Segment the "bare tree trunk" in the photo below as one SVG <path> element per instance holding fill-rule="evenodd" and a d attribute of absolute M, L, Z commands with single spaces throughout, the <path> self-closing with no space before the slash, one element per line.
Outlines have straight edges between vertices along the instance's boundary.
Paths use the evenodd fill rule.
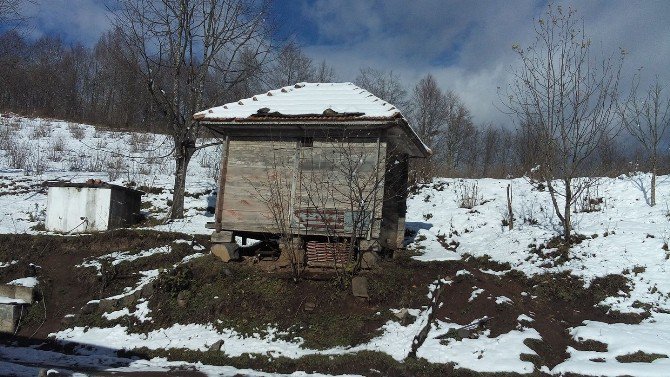
<path fill-rule="evenodd" d="M 651 180 L 651 188 L 650 186 L 651 193 L 650 204 L 652 207 L 656 205 L 656 187 L 657 165 L 657 158 L 656 153 L 653 153 L 652 160 L 652 167 L 651 171 L 652 175 Z"/>
<path fill-rule="evenodd" d="M 645 96 L 641 98 L 637 96 L 637 90 L 638 82 L 634 78 L 629 100 L 625 104 L 621 112 L 623 122 L 625 127 L 632 136 L 636 138 L 649 154 L 649 161 L 651 165 L 651 197 L 649 203 L 650 206 L 656 206 L 656 181 L 659 147 L 661 147 L 666 139 L 666 135 L 670 129 L 670 98 L 663 96 L 663 89 L 658 80 L 649 88 Z"/>
<path fill-rule="evenodd" d="M 171 219 L 184 218 L 184 200 L 187 172 L 187 168 L 194 151 L 194 143 L 190 143 L 188 140 L 184 142 L 181 142 L 181 146 L 178 151 L 175 152 L 175 176 L 171 212 Z"/>
<path fill-rule="evenodd" d="M 573 196 L 572 192 L 571 181 L 570 177 L 564 180 L 565 188 L 565 203 L 563 217 L 563 222 L 564 238 L 566 245 L 570 245 L 571 225 L 571 208 Z"/>

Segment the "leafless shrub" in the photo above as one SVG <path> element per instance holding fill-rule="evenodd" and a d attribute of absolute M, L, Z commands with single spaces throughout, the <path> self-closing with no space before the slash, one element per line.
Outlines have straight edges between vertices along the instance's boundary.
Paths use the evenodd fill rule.
<path fill-rule="evenodd" d="M 204 149 L 203 148 L 200 152 L 199 159 L 199 163 L 201 167 L 206 168 L 210 168 L 214 163 L 216 158 L 214 157 Z"/>
<path fill-rule="evenodd" d="M 75 165 L 80 168 L 78 170 L 82 171 L 95 172 L 100 172 L 104 171 L 109 159 L 108 153 L 97 151 L 95 155 L 80 154 L 75 160 Z M 71 162 L 72 165 L 72 159 Z"/>
<path fill-rule="evenodd" d="M 59 137 L 52 138 L 50 145 L 52 150 L 57 152 L 61 152 L 65 151 L 66 146 L 66 142 L 64 137 L 62 136 L 57 136 Z"/>
<path fill-rule="evenodd" d="M 14 131 L 17 131 L 21 129 L 22 123 L 19 119 L 14 118 L 8 122 L 8 126 Z"/>
<path fill-rule="evenodd" d="M 119 178 L 123 173 L 126 168 L 126 164 L 121 156 L 116 156 L 107 161 L 105 168 L 111 182 Z"/>
<path fill-rule="evenodd" d="M 218 179 L 220 172 L 220 166 L 219 162 L 218 162 L 207 168 L 206 176 L 214 181 L 218 181 Z"/>
<path fill-rule="evenodd" d="M 577 212 L 584 212 L 588 213 L 601 211 L 604 203 L 603 197 L 595 196 L 585 195 L 580 203 L 581 208 L 579 208 Z"/>
<path fill-rule="evenodd" d="M 8 165 L 9 163 L 10 168 L 19 169 L 26 169 L 28 162 L 30 151 L 30 144 L 26 142 L 22 142 L 20 143 L 12 143 L 8 146 L 7 151 Z"/>
<path fill-rule="evenodd" d="M 138 173 L 141 175 L 151 175 L 152 173 L 152 169 L 151 165 L 145 164 L 140 164 L 138 169 Z"/>
<path fill-rule="evenodd" d="M 78 140 L 83 140 L 86 135 L 86 131 L 84 127 L 78 124 L 74 123 L 68 123 L 68 129 L 72 137 Z"/>
<path fill-rule="evenodd" d="M 39 145 L 38 145 L 34 152 L 29 151 L 28 163 L 25 169 L 25 173 L 28 175 L 33 174 L 38 175 L 42 175 L 46 171 L 48 167 L 45 154 L 42 151 Z"/>
<path fill-rule="evenodd" d="M 49 144 L 48 153 L 49 153 L 48 158 L 50 160 L 56 162 L 63 160 L 64 152 L 66 148 L 66 143 L 64 137 L 59 136 L 52 139 Z"/>
<path fill-rule="evenodd" d="M 16 144 L 16 136 L 15 132 L 12 127 L 3 124 L 0 128 L 0 150 L 8 150 L 12 145 Z"/>
<path fill-rule="evenodd" d="M 214 181 L 218 181 L 219 172 L 220 168 L 220 164 L 221 146 L 217 145 L 209 151 L 205 149 L 200 150 L 199 162 L 200 166 L 206 170 L 206 176 Z"/>
<path fill-rule="evenodd" d="M 107 142 L 103 139 L 98 139 L 95 144 L 95 149 L 100 150 L 105 150 L 106 146 L 107 146 Z"/>
<path fill-rule="evenodd" d="M 81 156 L 77 155 L 78 156 L 73 156 L 69 158 L 67 162 L 69 171 L 73 171 L 74 172 L 79 171 L 83 171 L 84 169 L 84 160 Z"/>
<path fill-rule="evenodd" d="M 153 142 L 153 135 L 146 133 L 131 133 L 129 142 L 130 146 L 130 153 L 138 153 L 146 151 L 147 147 Z"/>
<path fill-rule="evenodd" d="M 39 123 L 35 126 L 33 128 L 30 136 L 34 139 L 37 139 L 51 136 L 52 129 L 52 125 L 51 122 L 45 121 L 39 121 Z"/>
<path fill-rule="evenodd" d="M 464 208 L 471 209 L 481 203 L 483 199 L 479 191 L 478 183 L 476 181 L 470 184 L 469 184 L 464 181 L 460 181 L 456 186 L 457 202 L 460 208 Z"/>

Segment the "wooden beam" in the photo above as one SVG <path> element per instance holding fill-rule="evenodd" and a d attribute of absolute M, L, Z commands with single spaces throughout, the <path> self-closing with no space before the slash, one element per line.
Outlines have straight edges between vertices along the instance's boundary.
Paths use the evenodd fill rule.
<path fill-rule="evenodd" d="M 216 232 L 220 232 L 222 228 L 221 224 L 222 222 L 223 205 L 225 192 L 225 186 L 227 171 L 228 160 L 229 154 L 230 138 L 226 135 L 225 141 L 223 145 L 224 150 L 222 152 L 218 182 L 218 190 L 215 211 L 215 228 Z"/>

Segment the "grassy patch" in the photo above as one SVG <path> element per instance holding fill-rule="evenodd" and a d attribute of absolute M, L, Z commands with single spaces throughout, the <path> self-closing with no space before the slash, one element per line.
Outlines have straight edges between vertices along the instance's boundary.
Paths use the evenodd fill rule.
<path fill-rule="evenodd" d="M 587 351 L 604 352 L 608 352 L 608 345 L 605 343 L 590 339 L 582 341 L 575 341 L 572 345 L 572 347 L 580 351 Z"/>
<path fill-rule="evenodd" d="M 187 266 L 163 270 L 154 285 L 154 295 L 150 300 L 153 322 L 134 324 L 132 331 L 145 332 L 179 323 L 213 323 L 218 329 L 231 328 L 246 336 L 256 334 L 267 335 L 268 326 L 278 329 L 282 339 L 290 340 L 299 337 L 303 339 L 305 347 L 323 349 L 338 346 L 352 346 L 366 342 L 379 334 L 380 327 L 389 320 L 396 320 L 389 309 L 406 307 L 411 308 L 421 307 L 430 303 L 426 295 L 428 285 L 439 277 L 443 267 L 439 264 L 423 264 L 404 257 L 389 261 L 382 261 L 382 267 L 379 271 L 367 272 L 369 300 L 363 300 L 353 297 L 348 287 L 343 288 L 335 279 L 293 281 L 288 275 L 266 273 L 254 266 L 241 263 L 225 264 L 214 256 L 208 255 L 191 261 Z"/>
<path fill-rule="evenodd" d="M 492 259 L 490 255 L 485 255 L 478 257 L 476 257 L 466 253 L 462 256 L 464 260 L 473 263 L 482 269 L 488 270 L 499 271 L 497 272 L 511 270 L 511 265 L 507 262 L 499 262 Z"/>
<path fill-rule="evenodd" d="M 406 359 L 400 362 L 388 355 L 380 352 L 365 351 L 356 353 L 330 356 L 326 355 L 307 355 L 297 359 L 256 354 L 245 354 L 235 357 L 226 356 L 224 352 L 201 352 L 181 349 L 163 350 L 154 350 L 140 349 L 120 356 L 161 357 L 176 361 L 199 362 L 208 365 L 225 365 L 240 368 L 247 368 L 268 373 L 276 373 L 289 374 L 298 370 L 310 373 L 341 374 L 358 374 L 368 376 L 453 376 L 457 377 L 474 376 L 520 376 L 515 373 L 478 373 L 465 369 L 454 369 L 453 364 L 432 364 L 424 359 Z"/>
<path fill-rule="evenodd" d="M 637 351 L 637 352 L 630 354 L 618 356 L 617 355 L 616 360 L 622 363 L 629 363 L 638 362 L 649 363 L 653 362 L 658 359 L 667 358 L 669 356 L 662 354 L 650 353 L 646 353 L 642 351 Z"/>

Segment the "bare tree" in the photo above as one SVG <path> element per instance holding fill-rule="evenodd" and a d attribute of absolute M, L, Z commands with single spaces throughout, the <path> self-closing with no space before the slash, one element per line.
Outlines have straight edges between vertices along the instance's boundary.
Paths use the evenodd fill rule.
<path fill-rule="evenodd" d="M 327 64 L 325 60 L 322 60 L 318 67 L 316 68 L 314 76 L 314 82 L 331 82 L 335 81 L 337 76 L 333 67 Z"/>
<path fill-rule="evenodd" d="M 305 81 L 311 81 L 315 74 L 315 70 L 311 58 L 304 54 L 299 46 L 295 42 L 291 41 L 281 48 L 276 59 L 276 63 L 270 73 L 270 86 L 274 88 L 292 85 L 298 82 Z"/>
<path fill-rule="evenodd" d="M 650 199 L 650 206 L 656 206 L 656 177 L 662 140 L 663 142 L 670 127 L 670 97 L 663 95 L 663 87 L 659 82 L 657 78 L 654 84 L 650 86 L 644 97 L 640 98 L 637 94 L 638 82 L 632 86 L 630 98 L 623 107 L 622 114 L 623 123 L 626 129 L 644 148 L 648 155 L 652 175 L 650 188 L 651 192 Z"/>
<path fill-rule="evenodd" d="M 407 92 L 404 87 L 399 76 L 391 71 L 386 72 L 382 70 L 379 70 L 369 67 L 361 69 L 355 80 L 356 85 L 367 90 L 376 96 L 395 106 L 402 111 L 406 113 L 409 109 L 409 103 L 407 99 Z"/>
<path fill-rule="evenodd" d="M 120 0 L 121 10 L 117 13 L 115 25 L 122 30 L 131 59 L 139 63 L 139 71 L 148 87 L 152 99 L 164 116 L 174 143 L 175 175 L 171 218 L 183 218 L 185 184 L 188 164 L 197 148 L 196 143 L 199 133 L 199 123 L 192 119 L 192 114 L 203 109 L 208 104 L 219 99 L 210 98 L 206 92 L 207 82 L 216 76 L 219 87 L 230 88 L 247 78 L 248 73 L 240 63 L 240 58 L 243 52 L 253 51 L 254 55 L 262 58 L 267 54 L 265 21 L 267 13 L 267 3 L 250 0 Z"/>
<path fill-rule="evenodd" d="M 15 22 L 23 20 L 24 18 L 20 11 L 21 0 L 0 0 L 0 25 L 9 22 Z"/>
<path fill-rule="evenodd" d="M 256 195 L 266 207 L 273 228 L 268 230 L 280 238 L 280 267 L 284 264 L 290 266 L 294 278 L 298 279 L 307 264 L 300 234 L 319 234 L 322 238 L 323 252 L 329 257 L 328 261 L 310 261 L 314 266 L 323 263 L 334 268 L 343 283 L 351 273 L 356 274 L 361 268 L 362 256 L 366 249 L 356 252 L 361 240 L 370 240 L 374 230 L 381 226 L 379 217 L 385 193 L 385 164 L 387 148 L 380 139 L 363 142 L 353 139 L 346 133 L 337 136 L 327 137 L 321 140 L 306 142 L 273 141 L 271 150 L 266 157 L 271 161 L 265 172 L 266 179 L 256 185 L 250 179 Z"/>
<path fill-rule="evenodd" d="M 423 166 L 422 178 L 430 178 L 438 167 L 442 167 L 450 174 L 454 172 L 468 151 L 475 152 L 476 148 L 477 131 L 473 123 L 470 112 L 457 95 L 451 91 L 443 92 L 432 75 L 428 74 L 418 82 L 413 91 L 412 99 L 411 118 L 414 129 L 422 140 L 430 147 L 434 149 L 435 154 L 425 161 L 418 162 Z"/>
<path fill-rule="evenodd" d="M 448 171 L 455 172 L 464 160 L 469 156 L 471 161 L 476 157 L 472 154 L 478 150 L 478 131 L 473 122 L 470 111 L 461 100 L 459 96 L 451 91 L 446 92 L 446 98 L 447 110 L 446 108 L 447 122 L 446 129 L 442 136 L 444 140 L 444 148 L 441 148 Z"/>
<path fill-rule="evenodd" d="M 415 169 L 421 178 L 426 179 L 432 178 L 434 174 L 434 161 L 441 148 L 437 144 L 444 141 L 443 136 L 448 120 L 448 105 L 446 96 L 439 87 L 432 75 L 428 74 L 417 83 L 413 90 L 411 116 L 413 126 L 417 134 L 421 139 L 425 143 L 437 153 L 424 161 L 420 161 L 416 162 Z"/>
<path fill-rule="evenodd" d="M 520 59 L 520 68 L 512 72 L 514 78 L 506 93 L 501 93 L 503 102 L 517 121 L 533 127 L 539 134 L 539 139 L 546 143 L 534 169 L 548 187 L 554 209 L 563 229 L 564 242 L 569 245 L 572 229 L 571 208 L 583 192 L 595 182 L 594 178 L 579 176 L 602 140 L 614 137 L 618 126 L 616 114 L 619 77 L 623 55 L 596 56 L 591 50 L 591 42 L 584 31 L 583 22 L 579 22 L 572 7 L 565 10 L 560 6 L 554 7 L 549 5 L 545 18 L 539 19 L 535 26 L 536 41 L 525 49 L 515 44 L 514 48 Z"/>

